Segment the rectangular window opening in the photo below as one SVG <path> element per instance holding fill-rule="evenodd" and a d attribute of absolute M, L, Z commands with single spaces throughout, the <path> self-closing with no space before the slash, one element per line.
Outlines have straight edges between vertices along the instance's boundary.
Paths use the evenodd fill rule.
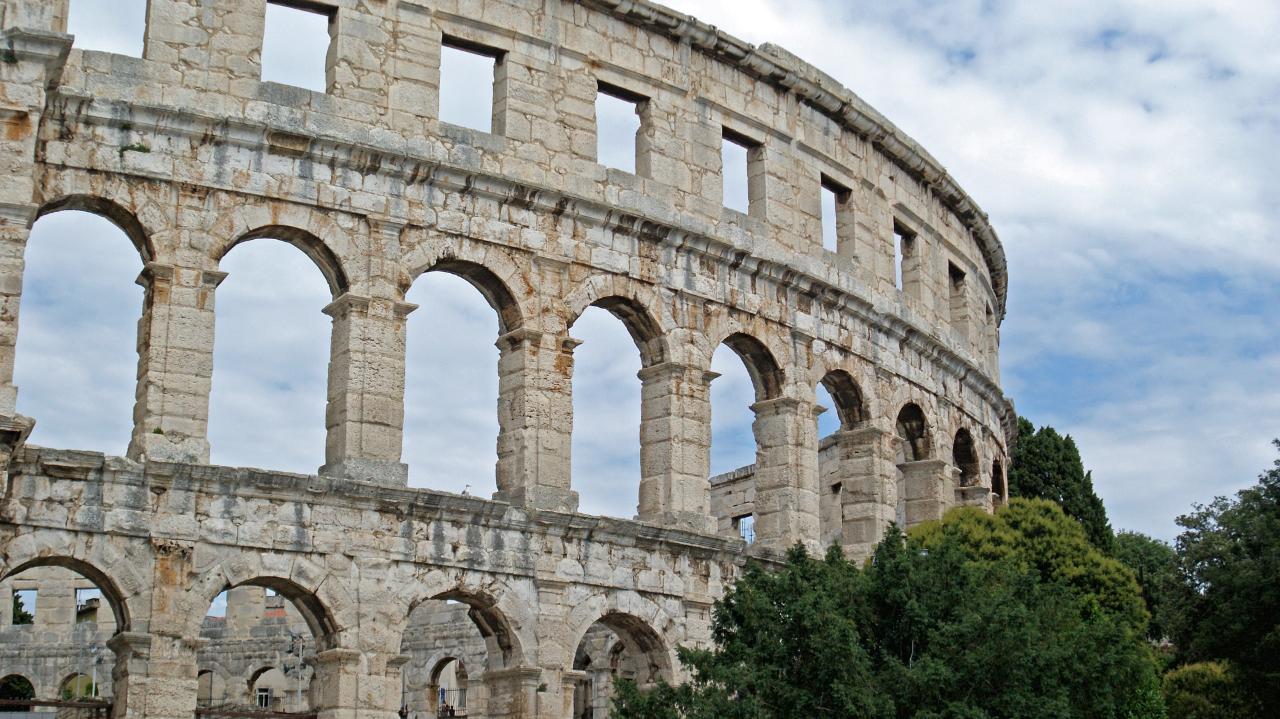
<path fill-rule="evenodd" d="M 962 335 L 967 335 L 968 312 L 965 288 L 965 281 L 966 273 L 955 264 L 948 262 L 948 269 L 950 294 L 949 299 L 950 320 L 953 328 Z"/>
<path fill-rule="evenodd" d="M 489 133 L 497 132 L 494 118 L 495 96 L 494 88 L 498 68 L 503 60 L 503 51 L 464 40 L 446 36 L 442 39 L 439 92 L 439 119 L 444 122 Z"/>
<path fill-rule="evenodd" d="M 894 229 L 894 270 L 895 286 L 900 290 L 906 290 L 906 283 L 908 279 L 907 266 L 913 255 L 914 251 L 915 236 L 911 232 L 895 222 Z"/>
<path fill-rule="evenodd" d="M 328 87 L 328 57 L 332 40 L 331 31 L 333 15 L 308 4 L 268 0 L 261 56 L 261 79 L 324 93 Z"/>
<path fill-rule="evenodd" d="M 36 614 L 37 590 L 33 589 L 14 590 L 12 600 L 12 615 L 11 624 L 16 625 L 31 625 L 35 623 Z"/>
<path fill-rule="evenodd" d="M 272 690 L 269 688 L 258 688 L 256 692 L 256 706 L 259 708 L 270 708 L 272 700 Z"/>
<path fill-rule="evenodd" d="M 67 32 L 75 37 L 74 46 L 81 49 L 113 53 L 141 58 L 145 44 L 147 0 L 71 0 L 67 20 Z"/>
<path fill-rule="evenodd" d="M 723 202 L 725 207 L 746 214 L 758 217 L 763 216 L 764 199 L 763 144 L 728 128 L 722 128 L 722 170 Z"/>
<path fill-rule="evenodd" d="M 602 165 L 634 174 L 637 170 L 637 136 L 641 129 L 641 115 L 647 98 L 621 88 L 599 83 L 595 107 L 597 136 L 597 162 Z"/>
<path fill-rule="evenodd" d="M 821 180 L 821 209 L 822 239 L 823 247 L 828 250 L 834 252 L 838 251 L 841 238 L 841 215 L 850 196 L 850 190 L 839 183 L 824 175 Z"/>
<path fill-rule="evenodd" d="M 755 519 L 754 515 L 742 515 L 733 519 L 733 525 L 736 533 L 748 544 L 754 543 L 755 537 L 755 531 L 754 529 Z"/>

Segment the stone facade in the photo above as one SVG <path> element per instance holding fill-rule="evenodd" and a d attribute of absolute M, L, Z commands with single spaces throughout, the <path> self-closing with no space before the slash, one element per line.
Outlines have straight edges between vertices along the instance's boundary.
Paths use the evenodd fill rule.
<path fill-rule="evenodd" d="M 149 0 L 143 58 L 80 50 L 66 32 L 68 0 L 0 0 L 0 463 L 6 471 L 0 505 L 0 579 L 51 566 L 74 571 L 100 588 L 113 616 L 111 686 L 117 717 L 188 718 L 197 706 L 204 609 L 228 587 L 268 588 L 293 603 L 309 632 L 310 707 L 325 717 L 393 717 L 406 685 L 433 681 L 404 649 L 413 610 L 426 601 L 458 601 L 484 642 L 484 657 L 464 664 L 488 717 L 570 717 L 598 700 L 600 661 L 650 679 L 682 680 L 674 648 L 708 643 L 711 606 L 749 554 L 768 560 L 797 541 L 815 550 L 832 541 L 863 557 L 892 520 L 914 525 L 961 503 L 989 507 L 1001 499 L 1014 411 L 998 385 L 998 333 L 1008 285 L 1003 251 L 983 212 L 932 157 L 852 93 L 780 48 L 750 45 L 645 0 L 310 0 L 300 4 L 330 16 L 325 93 L 260 81 L 265 0 Z M 101 213 L 127 233 L 145 263 L 133 435 L 124 457 L 26 446 L 32 420 L 18 415 L 12 375 L 27 237 L 36 218 L 65 208 Z M 315 476 L 210 466 L 207 421 L 220 258 L 237 243 L 266 238 L 292 243 L 316 262 L 332 289 L 326 450 Z M 486 296 L 499 318 L 498 491 L 492 500 L 407 488 L 402 446 L 406 289 L 428 270 L 460 275 Z M 605 308 L 627 324 L 641 354 L 641 464 L 634 520 L 579 515 L 570 464 L 574 321 L 590 305 Z M 710 357 L 722 343 L 742 357 L 755 384 L 756 463 L 729 482 L 708 482 Z M 441 44 L 448 41 L 496 56 L 491 133 L 438 120 Z M 637 102 L 636 173 L 607 169 L 596 162 L 595 96 L 602 90 Z M 748 146 L 751 206 L 746 214 L 724 208 L 721 147 L 725 137 Z M 576 660 L 592 626 L 612 631 L 627 656 Z M 815 424 L 819 383 L 833 396 L 841 430 L 820 442 Z M 836 249 L 822 247 L 821 190 L 837 193 Z M 750 516 L 756 541 L 749 548 L 732 529 L 734 517 Z"/>

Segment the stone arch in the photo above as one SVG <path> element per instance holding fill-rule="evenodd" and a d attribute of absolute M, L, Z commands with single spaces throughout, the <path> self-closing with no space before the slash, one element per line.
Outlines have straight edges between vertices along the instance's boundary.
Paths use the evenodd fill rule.
<path fill-rule="evenodd" d="M 975 486 L 980 482 L 980 474 L 978 454 L 977 448 L 972 435 L 967 428 L 961 428 L 956 432 L 952 445 L 952 464 L 960 470 L 959 482 L 962 487 Z"/>
<path fill-rule="evenodd" d="M 35 686 L 29 678 L 19 673 L 10 673 L 0 678 L 0 699 L 36 699 L 36 694 Z"/>
<path fill-rule="evenodd" d="M 263 665 L 253 670 L 246 679 L 248 687 L 251 689 L 262 676 L 268 672 L 276 668 L 274 665 Z"/>
<path fill-rule="evenodd" d="M 632 591 L 598 594 L 575 606 L 568 619 L 566 635 L 574 640 L 568 646 L 573 653 L 592 626 L 600 622 L 626 640 L 630 639 L 646 658 L 651 668 L 657 668 L 654 677 L 673 683 L 677 680 L 676 671 L 679 665 L 673 644 L 665 640 L 661 631 L 654 627 L 666 627 L 672 624 L 671 616 L 657 604 Z"/>
<path fill-rule="evenodd" d="M 58 684 L 57 694 L 59 698 L 67 697 L 69 692 L 72 699 L 89 698 L 98 696 L 98 687 L 93 681 L 92 677 L 81 672 L 73 671 L 65 676 Z"/>
<path fill-rule="evenodd" d="M 924 412 L 919 405 L 914 402 L 906 402 L 899 411 L 895 423 L 896 435 L 902 440 L 901 445 L 902 462 L 912 462 L 931 458 L 932 454 L 931 445 L 931 431 Z"/>
<path fill-rule="evenodd" d="M 294 569 L 285 575 L 267 570 L 267 566 L 278 566 L 279 556 L 247 553 L 228 556 L 202 573 L 200 578 L 186 591 L 184 637 L 198 637 L 206 611 L 221 592 L 239 587 L 250 586 L 272 590 L 292 603 L 307 625 L 314 638 L 317 653 L 340 645 L 342 628 L 357 625 L 358 621 L 352 616 L 355 600 L 342 584 L 329 574 L 302 560 L 283 561 Z"/>
<path fill-rule="evenodd" d="M 866 401 L 859 385 L 848 371 L 841 369 L 835 369 L 825 374 L 820 382 L 826 389 L 834 402 L 836 411 L 840 421 L 840 429 L 847 431 L 866 421 L 869 417 Z"/>
<path fill-rule="evenodd" d="M 751 335 L 741 332 L 735 332 L 724 338 L 721 343 L 729 348 L 743 361 L 755 389 L 757 402 L 778 398 L 782 396 L 785 378 L 783 370 L 773 354 L 763 342 Z"/>
<path fill-rule="evenodd" d="M 455 601 L 469 606 L 468 616 L 479 632 L 485 643 L 487 651 L 487 669 L 492 671 L 522 665 L 525 657 L 521 640 L 505 611 L 499 607 L 499 602 L 495 597 L 485 592 L 458 587 L 434 594 L 412 604 L 406 617 L 424 601 Z"/>
<path fill-rule="evenodd" d="M 610 275 L 595 275 L 577 286 L 565 299 L 568 320 L 565 328 L 571 328 L 589 307 L 598 307 L 607 311 L 623 323 L 639 349 L 643 367 L 649 367 L 672 359 L 672 352 L 669 346 L 668 328 L 671 323 L 669 318 L 656 315 L 654 309 L 665 307 L 654 291 L 627 278 Z"/>
<path fill-rule="evenodd" d="M 996 496 L 998 504 L 1007 500 L 1007 491 L 1003 465 L 1000 459 L 997 458 L 992 460 L 991 477 L 991 485 L 992 491 Z"/>
<path fill-rule="evenodd" d="M 70 556 L 54 555 L 29 559 L 0 573 L 0 581 L 10 578 L 30 569 L 41 567 L 58 567 L 72 571 L 88 579 L 96 585 L 112 610 L 117 634 L 130 630 L 130 615 L 125 595 L 113 579 L 93 564 Z"/>
<path fill-rule="evenodd" d="M 145 263 L 156 259 L 155 248 L 150 234 L 134 213 L 114 201 L 96 195 L 78 194 L 70 194 L 47 202 L 39 208 L 33 220 L 33 224 L 41 218 L 50 214 L 63 211 L 82 211 L 103 217 L 118 227 L 129 239 Z"/>
<path fill-rule="evenodd" d="M 310 231 L 287 225 L 272 225 L 261 226 L 241 234 L 234 240 L 220 247 L 212 259 L 219 264 L 229 251 L 239 245 L 252 240 L 266 238 L 279 240 L 291 245 L 303 252 L 316 266 L 324 277 L 334 299 L 350 290 L 350 284 L 347 273 L 341 260 L 326 243 Z"/>
<path fill-rule="evenodd" d="M 425 230 L 415 229 L 406 232 L 402 238 L 402 246 L 407 248 L 401 259 L 403 274 L 399 280 L 401 294 L 405 293 L 419 276 L 430 271 L 447 271 L 465 279 L 477 288 L 499 315 L 499 332 L 503 334 L 522 328 L 533 313 L 523 304 L 522 299 L 536 297 L 539 293 L 529 281 L 528 274 L 505 249 L 457 236 L 445 236 L 434 233 L 427 235 Z"/>
<path fill-rule="evenodd" d="M 497 274 L 483 265 L 467 260 L 444 257 L 417 273 L 414 277 L 431 272 L 441 272 L 453 275 L 465 280 L 481 294 L 498 315 L 499 334 L 503 335 L 524 325 L 523 313 L 518 302 L 508 286 Z"/>

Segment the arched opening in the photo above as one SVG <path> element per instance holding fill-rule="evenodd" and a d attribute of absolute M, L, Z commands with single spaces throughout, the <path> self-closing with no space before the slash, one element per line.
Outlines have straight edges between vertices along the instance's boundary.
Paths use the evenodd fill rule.
<path fill-rule="evenodd" d="M 335 628 L 330 616 L 316 597 L 290 581 L 277 578 L 257 578 L 225 589 L 212 600 L 201 625 L 201 636 L 205 641 L 197 656 L 197 706 L 231 710 L 303 713 L 317 709 L 312 689 L 316 671 L 315 654 L 332 647 Z M 225 680 L 212 670 L 215 665 L 234 680 Z"/>
<path fill-rule="evenodd" d="M 961 487 L 969 487 L 976 486 L 980 481 L 980 474 L 978 458 L 972 435 L 966 428 L 958 430 L 953 442 L 953 463 L 960 471 L 959 483 Z"/>
<path fill-rule="evenodd" d="M 929 444 L 928 427 L 923 411 L 917 404 L 909 403 L 900 410 L 896 423 L 896 434 L 900 440 L 898 452 L 898 463 L 901 464 L 929 459 L 931 455 Z"/>
<path fill-rule="evenodd" d="M 99 695 L 99 688 L 95 678 L 85 674 L 74 674 L 65 678 L 59 685 L 59 699 L 69 700 L 96 699 Z"/>
<path fill-rule="evenodd" d="M 520 310 L 510 291 L 494 273 L 478 264 L 452 259 L 441 261 L 418 276 L 405 296 L 407 301 L 419 307 L 407 318 L 403 460 L 408 466 L 410 485 L 487 497 L 496 489 L 497 438 L 500 428 L 496 409 L 499 395 L 499 352 L 494 340 L 522 325 Z"/>
<path fill-rule="evenodd" d="M 335 262 L 315 237 L 290 228 L 271 228 L 246 235 L 220 260 L 220 269 L 228 275 L 218 288 L 209 429 L 212 458 L 216 463 L 312 474 L 325 458 L 327 380 L 332 324 L 322 311 L 345 283 Z M 247 242 L 257 238 L 272 238 L 281 242 Z"/>
<path fill-rule="evenodd" d="M 430 685 L 427 692 L 428 698 L 434 698 L 434 705 L 437 715 L 454 716 L 477 716 L 469 712 L 469 678 L 463 661 L 452 657 L 448 657 L 437 662 L 430 674 Z"/>
<path fill-rule="evenodd" d="M 0 579 L 0 630 L 5 648 L 36 660 L 22 676 L 32 690 L 32 696 L 13 697 L 54 701 L 68 699 L 111 700 L 115 690 L 111 680 L 116 657 L 107 645 L 111 638 L 129 627 L 126 608 L 117 586 L 98 569 L 81 561 L 65 557 L 47 557 L 17 566 Z M 40 686 L 44 696 L 34 696 L 34 686 Z"/>
<path fill-rule="evenodd" d="M 846 481 L 865 475 L 864 463 L 858 463 L 857 455 L 867 453 L 861 446 L 855 450 L 848 441 L 841 443 L 836 432 L 848 432 L 862 425 L 867 420 L 867 412 L 861 391 L 851 374 L 843 370 L 832 370 L 823 377 L 816 388 L 817 403 L 825 410 L 816 417 L 818 432 L 819 503 L 821 536 L 824 544 L 842 543 L 844 539 Z"/>
<path fill-rule="evenodd" d="M 1003 466 L 999 459 L 993 460 L 991 474 L 991 485 L 995 500 L 997 504 L 1003 504 L 1007 499 L 1006 483 Z"/>
<path fill-rule="evenodd" d="M 402 706 L 416 719 L 444 716 L 463 716 L 470 717 L 505 716 L 509 703 L 518 701 L 518 693 L 501 684 L 509 679 L 501 672 L 518 665 L 521 655 L 519 644 L 506 618 L 490 598 L 456 590 L 420 602 L 412 608 L 401 644 L 401 654 L 410 658 L 402 669 Z"/>
<path fill-rule="evenodd" d="M 21 675 L 11 674 L 0 678 L 0 701 L 12 701 L 36 698 L 34 687 L 30 680 Z M 0 712 L 25 712 L 31 710 L 31 706 L 15 705 L 0 707 Z"/>
<path fill-rule="evenodd" d="M 767 348 L 753 337 L 739 333 L 728 336 L 713 354 L 711 368 L 718 376 L 711 385 L 711 509 L 722 533 L 731 533 L 751 543 L 755 537 L 755 474 L 760 458 L 759 428 L 755 411 L 757 403 L 777 398 L 781 395 L 782 371 Z"/>
<path fill-rule="evenodd" d="M 211 669 L 200 669 L 197 674 L 197 708 L 210 708 L 219 706 L 226 702 L 227 692 L 226 682 L 221 675 Z M 202 635 L 209 638 L 204 631 L 202 626 Z M 215 649 L 220 649 L 222 645 L 217 645 Z M 205 649 L 209 649 L 208 644 Z"/>
<path fill-rule="evenodd" d="M 145 293 L 135 282 L 149 253 L 146 237 L 136 219 L 117 205 L 79 196 L 46 205 L 33 226 L 25 249 L 21 313 L 14 364 L 14 384 L 21 388 L 17 410 L 38 419 L 30 441 L 40 445 L 123 454 L 130 437 L 138 367 L 138 323 Z"/>
<path fill-rule="evenodd" d="M 579 642 L 575 651 L 573 669 L 577 674 L 574 687 L 572 719 L 607 719 L 612 703 L 615 683 L 620 680 L 632 681 L 643 689 L 654 685 L 659 681 L 672 682 L 670 662 L 662 639 L 641 619 L 627 614 L 609 613 L 592 624 Z"/>
<path fill-rule="evenodd" d="M 630 518 L 637 513 L 638 485 L 641 474 L 640 428 L 642 412 L 642 390 L 637 374 L 641 369 L 662 362 L 665 354 L 661 331 L 646 311 L 632 300 L 618 297 L 608 297 L 596 301 L 579 316 L 570 328 L 574 338 L 582 342 L 574 351 L 572 380 L 573 384 L 572 484 L 580 497 L 580 512 Z"/>

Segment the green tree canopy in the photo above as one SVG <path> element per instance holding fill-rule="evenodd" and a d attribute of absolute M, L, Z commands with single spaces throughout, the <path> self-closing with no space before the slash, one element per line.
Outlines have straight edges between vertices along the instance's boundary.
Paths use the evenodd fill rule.
<path fill-rule="evenodd" d="M 1163 690 L 1169 719 L 1253 719 L 1261 715 L 1258 707 L 1252 702 L 1248 692 L 1244 691 L 1238 686 L 1229 665 L 1223 662 L 1204 662 L 1184 666 L 1168 672 L 1163 679 Z"/>
<path fill-rule="evenodd" d="M 1090 539 L 1103 550 L 1111 550 L 1112 532 L 1103 503 L 1094 491 L 1091 473 L 1085 471 L 1078 448 L 1070 436 L 1063 436 L 1051 427 L 1046 426 L 1037 430 L 1029 420 L 1020 417 L 1018 421 L 1018 439 L 1014 448 L 1008 475 L 1009 496 L 1046 499 L 1057 502 L 1067 514 L 1083 524 Z"/>
<path fill-rule="evenodd" d="M 788 554 L 786 566 L 772 572 L 755 565 L 747 569 L 715 609 L 710 650 L 680 649 L 680 657 L 692 678 L 687 684 L 642 692 L 622 683 L 614 706 L 620 719 L 760 719 L 780 717 L 864 717 L 890 719 L 987 719 L 1163 716 L 1154 662 L 1143 637 L 1145 615 L 1135 580 L 1126 568 L 1103 555 L 1053 503 L 1016 500 L 994 517 L 975 510 L 957 510 L 908 538 L 895 529 L 882 541 L 865 570 L 846 560 L 836 548 L 820 561 L 797 549 Z"/>
<path fill-rule="evenodd" d="M 1177 555 L 1169 544 L 1138 532 L 1123 531 L 1116 533 L 1113 551 L 1114 557 L 1131 569 L 1136 576 L 1151 618 L 1147 636 L 1155 642 L 1171 637 L 1172 616 L 1177 610 L 1180 590 Z"/>
<path fill-rule="evenodd" d="M 1261 475 L 1257 484 L 1238 493 L 1234 499 L 1220 497 L 1177 520 L 1184 530 L 1176 542 L 1186 592 L 1175 633 L 1180 652 L 1188 659 L 1228 659 L 1238 672 L 1241 683 L 1261 701 L 1268 717 L 1280 715 L 1280 459 L 1273 469 Z"/>

